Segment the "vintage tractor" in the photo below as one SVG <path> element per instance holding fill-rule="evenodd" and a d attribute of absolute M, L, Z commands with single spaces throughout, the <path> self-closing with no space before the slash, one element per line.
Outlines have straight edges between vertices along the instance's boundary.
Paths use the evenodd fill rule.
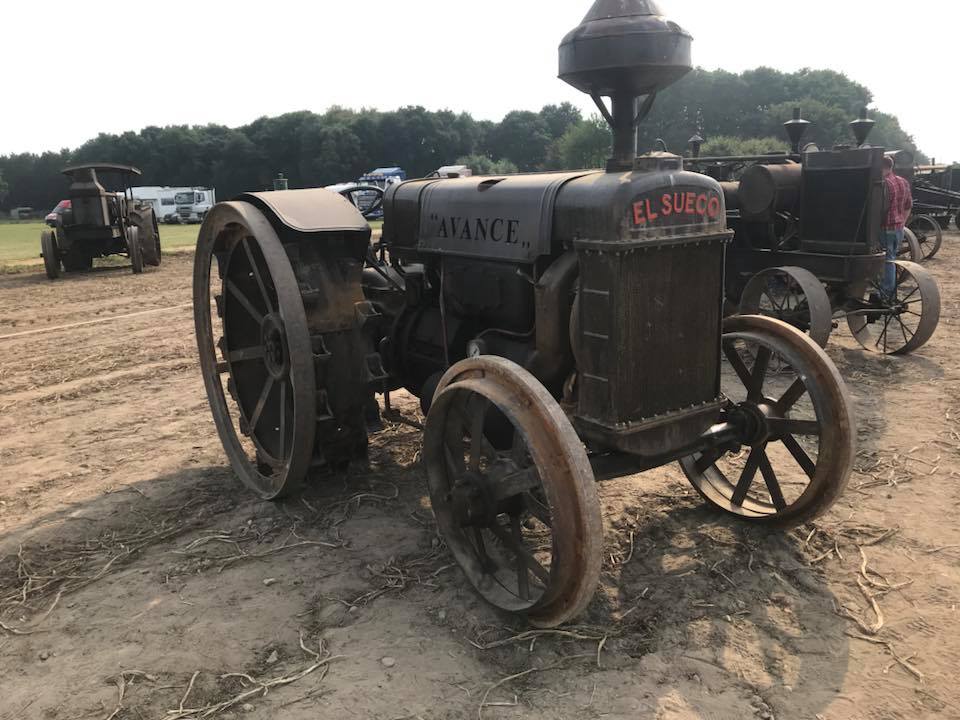
<path fill-rule="evenodd" d="M 371 246 L 371 229 L 352 203 L 324 189 L 247 194 L 214 207 L 201 228 L 194 273 L 195 322 L 203 377 L 220 438 L 236 473 L 255 494 L 270 499 L 293 493 L 304 480 L 364 460 L 377 397 L 403 388 L 419 398 L 426 415 L 423 455 L 431 506 L 445 541 L 476 591 L 498 608 L 523 614 L 536 626 L 554 627 L 579 615 L 595 593 L 603 555 L 602 517 L 595 483 L 676 462 L 709 505 L 748 523 L 785 529 L 818 517 L 841 495 L 854 458 L 854 422 L 845 385 L 824 351 L 796 328 L 767 317 L 722 318 L 725 250 L 730 240 L 721 186 L 710 177 L 684 171 L 682 158 L 662 152 L 637 157 L 636 130 L 659 92 L 691 70 L 691 37 L 647 0 L 599 0 L 560 47 L 560 77 L 594 98 L 614 130 L 614 151 L 606 170 L 407 181 L 385 191 L 383 240 Z"/>
<path fill-rule="evenodd" d="M 729 311 L 772 316 L 807 332 L 820 346 L 825 346 L 837 321 L 845 320 L 855 339 L 865 350 L 885 354 L 907 354 L 918 350 L 932 338 L 940 321 L 940 289 L 934 277 L 916 262 L 923 257 L 920 243 L 908 229 L 904 253 L 910 258 L 896 261 L 897 289 L 889 295 L 879 286 L 886 260 L 880 245 L 882 220 L 885 209 L 885 188 L 882 177 L 884 156 L 892 156 L 897 173 L 912 171 L 912 154 L 906 162 L 903 155 L 865 144 L 873 124 L 864 113 L 850 124 L 857 138 L 857 146 L 839 146 L 828 152 L 812 147 L 799 151 L 807 124 L 798 113 L 785 126 L 793 144 L 793 153 L 736 157 L 693 157 L 687 163 L 714 177 L 728 178 L 734 170 L 740 180 L 722 182 L 729 225 L 736 233 L 726 256 L 726 288 Z"/>
<path fill-rule="evenodd" d="M 52 279 L 59 277 L 62 271 L 73 272 L 91 269 L 94 258 L 112 255 L 124 255 L 129 256 L 134 274 L 142 273 L 145 264 L 157 266 L 161 263 L 161 247 L 158 225 L 152 206 L 136 201 L 132 195 L 130 179 L 141 174 L 137 168 L 121 165 L 100 163 L 67 168 L 62 172 L 72 181 L 69 190 L 70 207 L 57 215 L 55 227 L 42 232 L 41 249 L 47 276 Z M 123 191 L 107 191 L 99 180 L 102 175 L 111 175 L 119 178 Z"/>

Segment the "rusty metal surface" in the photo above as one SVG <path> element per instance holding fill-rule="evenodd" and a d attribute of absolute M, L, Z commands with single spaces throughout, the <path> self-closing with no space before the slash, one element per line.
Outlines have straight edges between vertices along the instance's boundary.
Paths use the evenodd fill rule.
<path fill-rule="evenodd" d="M 742 315 L 766 315 L 788 323 L 806 333 L 821 347 L 825 347 L 832 333 L 833 314 L 830 299 L 821 281 L 806 268 L 787 266 L 768 269 L 756 274 L 747 284 L 741 297 L 739 310 Z"/>
<path fill-rule="evenodd" d="M 740 443 L 750 450 L 743 465 L 725 458 L 723 449 L 698 453 L 682 460 L 680 465 L 691 482 L 711 506 L 749 522 L 784 528 L 794 527 L 818 517 L 832 505 L 845 489 L 855 456 L 856 430 L 851 401 L 839 372 L 821 348 L 808 337 L 787 324 L 771 318 L 755 316 L 739 316 L 726 320 L 723 347 L 728 363 L 724 391 L 731 399 L 725 416 L 745 429 Z"/>
<path fill-rule="evenodd" d="M 934 278 L 926 269 L 914 262 L 897 260 L 897 288 L 893 297 L 887 298 L 875 282 L 868 284 L 864 295 L 866 300 L 860 307 L 846 313 L 848 325 L 855 338 L 862 347 L 871 352 L 893 355 L 909 354 L 919 349 L 931 339 L 939 324 L 941 309 L 941 300 L 939 286 Z M 881 304 L 870 302 L 870 297 L 882 297 Z"/>
<path fill-rule="evenodd" d="M 250 203 L 267 213 L 270 219 L 296 232 L 333 231 L 333 230 L 359 233 L 365 233 L 369 237 L 370 229 L 367 223 L 354 205 L 339 194 L 320 188 L 277 192 L 244 193 L 236 199 Z"/>
<path fill-rule="evenodd" d="M 491 603 L 502 609 L 523 613 L 538 627 L 555 627 L 578 616 L 592 599 L 600 573 L 603 536 L 601 513 L 592 471 L 582 444 L 556 401 L 531 375 L 509 360 L 490 356 L 466 360 L 452 367 L 440 382 L 426 425 L 423 451 L 433 509 L 446 542 L 476 589 Z M 497 421 L 507 424 L 509 444 L 499 443 Z M 497 542 L 510 550 L 506 557 L 490 557 Z M 535 554 L 537 547 L 549 544 L 549 553 Z M 526 484 L 516 484 L 518 474 L 526 477 Z"/>

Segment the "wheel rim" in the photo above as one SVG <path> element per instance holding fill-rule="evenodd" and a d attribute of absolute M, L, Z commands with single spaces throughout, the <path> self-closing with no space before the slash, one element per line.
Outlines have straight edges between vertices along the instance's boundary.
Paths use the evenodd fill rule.
<path fill-rule="evenodd" d="M 296 277 L 277 235 L 259 210 L 243 203 L 226 203 L 210 212 L 201 229 L 194 271 L 194 308 L 201 367 L 216 425 L 233 468 L 248 487 L 267 500 L 288 494 L 298 487 L 310 467 L 316 429 L 316 393 L 310 335 Z M 221 281 L 216 299 L 216 313 L 211 310 L 211 267 L 215 256 Z"/>
<path fill-rule="evenodd" d="M 554 627 L 579 615 L 595 593 L 601 565 L 602 521 L 593 475 L 582 444 L 554 398 L 528 373 L 508 360 L 486 356 L 461 362 L 443 377 L 428 416 L 424 439 L 424 454 L 432 505 L 441 532 L 469 580 L 485 599 L 502 610 L 525 613 L 536 626 Z"/>
<path fill-rule="evenodd" d="M 923 258 L 923 251 L 916 235 L 910 228 L 904 228 L 904 239 L 901 245 L 898 253 L 898 257 L 903 260 L 914 262 L 920 262 Z"/>
<path fill-rule="evenodd" d="M 854 337 L 863 348 L 872 352 L 894 355 L 911 353 L 930 341 L 939 323 L 941 301 L 939 288 L 933 276 L 915 262 L 897 261 L 897 285 L 893 297 L 887 297 L 877 280 L 872 281 L 868 289 L 864 308 L 848 315 L 848 325 Z"/>
<path fill-rule="evenodd" d="M 942 243 L 942 229 L 939 223 L 931 217 L 924 215 L 914 217 L 910 222 L 909 228 L 916 237 L 921 249 L 922 259 L 926 260 L 934 257 L 938 253 Z"/>
<path fill-rule="evenodd" d="M 724 393 L 728 400 L 723 418 L 741 428 L 741 452 L 735 455 L 726 454 L 724 447 L 696 454 L 681 461 L 681 467 L 696 489 L 712 505 L 747 521 L 788 527 L 805 522 L 826 510 L 843 492 L 852 466 L 855 434 L 850 401 L 844 384 L 832 362 L 816 344 L 792 327 L 772 319 L 754 316 L 742 316 L 728 321 L 723 339 L 725 362 L 722 376 Z"/>
<path fill-rule="evenodd" d="M 740 313 L 747 315 L 762 315 L 775 318 L 806 332 L 821 347 L 826 346 L 832 331 L 832 311 L 829 297 L 821 282 L 810 272 L 804 268 L 784 267 L 766 270 L 754 276 L 746 286 L 740 304 Z"/>

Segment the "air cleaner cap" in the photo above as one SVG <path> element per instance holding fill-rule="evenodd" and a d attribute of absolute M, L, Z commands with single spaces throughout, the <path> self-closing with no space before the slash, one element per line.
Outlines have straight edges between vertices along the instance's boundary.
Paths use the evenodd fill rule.
<path fill-rule="evenodd" d="M 692 69 L 691 49 L 692 36 L 676 24 L 665 19 L 655 0 L 596 0 L 581 24 L 565 37 L 559 48 L 559 78 L 587 94 L 606 96 L 623 93 L 638 96 L 660 91 L 680 79 Z"/>

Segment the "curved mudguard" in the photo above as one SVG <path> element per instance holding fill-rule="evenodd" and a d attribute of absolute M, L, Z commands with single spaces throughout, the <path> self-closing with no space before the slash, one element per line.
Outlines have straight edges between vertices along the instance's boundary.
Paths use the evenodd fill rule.
<path fill-rule="evenodd" d="M 278 233 L 288 232 L 301 233 L 331 232 L 364 234 L 369 240 L 371 228 L 357 209 L 350 201 L 338 194 L 321 188 L 273 192 L 245 193 L 236 197 L 235 201 L 247 202 L 257 207 L 271 221 Z"/>

